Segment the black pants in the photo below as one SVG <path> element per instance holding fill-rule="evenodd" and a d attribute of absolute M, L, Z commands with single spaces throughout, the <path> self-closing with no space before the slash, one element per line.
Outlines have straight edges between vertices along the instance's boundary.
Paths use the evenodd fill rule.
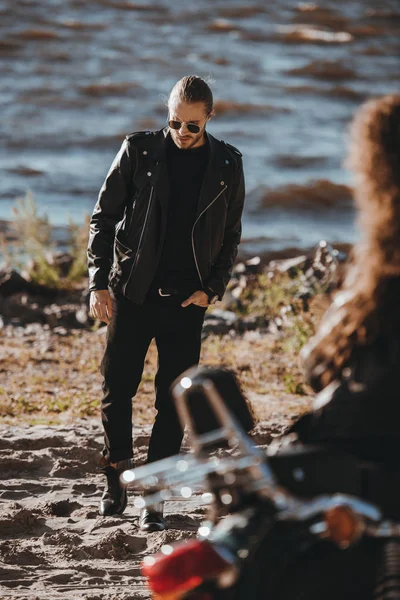
<path fill-rule="evenodd" d="M 105 437 L 105 448 L 104 453 L 111 462 L 115 462 L 132 457 L 132 399 L 135 395 L 141 380 L 146 355 L 151 342 L 154 337 L 158 351 L 158 370 L 155 378 L 156 398 L 155 406 L 158 411 L 152 431 L 147 459 L 150 462 L 179 453 L 183 435 L 169 388 L 172 383 L 184 370 L 199 363 L 201 340 L 201 332 L 206 309 L 193 305 L 183 308 L 179 305 L 187 296 L 158 297 L 141 305 L 133 303 L 120 294 L 112 294 L 113 310 L 111 322 L 108 326 L 106 349 L 101 365 L 103 380 L 102 419 Z"/>

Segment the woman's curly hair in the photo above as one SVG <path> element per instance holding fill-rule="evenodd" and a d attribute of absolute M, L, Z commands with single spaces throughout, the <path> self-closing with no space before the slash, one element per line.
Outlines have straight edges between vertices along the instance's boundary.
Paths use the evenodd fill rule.
<path fill-rule="evenodd" d="M 400 332 L 400 95 L 389 95 L 366 102 L 357 112 L 350 127 L 350 144 L 347 165 L 355 175 L 355 200 L 362 237 L 353 250 L 353 261 L 344 281 L 342 290 L 336 298 L 333 305 L 324 318 L 319 330 L 303 353 L 305 365 L 310 375 L 310 381 L 316 389 L 321 389 L 335 379 L 340 377 L 343 369 L 350 364 L 354 355 L 361 347 L 372 343 L 378 336 Z"/>

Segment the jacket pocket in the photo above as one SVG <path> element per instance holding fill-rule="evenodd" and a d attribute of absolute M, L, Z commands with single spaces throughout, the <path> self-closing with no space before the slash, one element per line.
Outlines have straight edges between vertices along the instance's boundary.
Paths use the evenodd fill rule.
<path fill-rule="evenodd" d="M 118 283 L 120 277 L 120 273 L 118 273 L 118 272 L 114 264 L 113 264 L 110 270 L 108 281 L 108 284 L 111 288 L 112 287 Z"/>
<path fill-rule="evenodd" d="M 122 242 L 117 238 L 116 238 L 115 242 L 117 247 L 119 247 L 122 252 L 128 255 L 132 253 L 132 249 L 130 248 Z"/>
<path fill-rule="evenodd" d="M 132 248 L 131 248 L 117 237 L 115 237 L 114 244 L 114 248 L 113 267 L 116 272 L 121 272 L 123 266 L 126 262 L 131 260 L 133 252 Z"/>

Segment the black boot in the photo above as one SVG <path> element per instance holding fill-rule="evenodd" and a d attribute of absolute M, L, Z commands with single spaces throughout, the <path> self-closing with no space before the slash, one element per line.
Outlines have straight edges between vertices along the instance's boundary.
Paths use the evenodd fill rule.
<path fill-rule="evenodd" d="M 166 529 L 166 525 L 165 521 L 163 517 L 163 503 L 159 503 L 152 507 L 146 508 L 142 510 L 139 521 L 139 526 L 141 530 L 147 532 L 151 532 L 162 531 Z"/>
<path fill-rule="evenodd" d="M 120 476 L 123 471 L 129 468 L 132 468 L 132 462 L 129 458 L 128 460 L 117 462 L 117 468 L 107 465 L 102 468 L 102 472 L 106 475 L 107 483 L 100 501 L 99 514 L 103 516 L 110 516 L 116 514 L 122 514 L 127 506 L 127 491 L 126 486 L 123 486 L 120 481 Z"/>

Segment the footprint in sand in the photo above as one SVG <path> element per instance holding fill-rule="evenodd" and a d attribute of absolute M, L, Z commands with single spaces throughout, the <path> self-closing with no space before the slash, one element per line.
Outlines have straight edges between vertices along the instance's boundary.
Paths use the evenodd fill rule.
<path fill-rule="evenodd" d="M 56 532 L 47 532 L 42 535 L 41 540 L 42 545 L 47 546 L 78 546 L 81 544 L 82 540 L 80 535 L 73 533 L 71 533 L 65 530 L 61 530 Z"/>
<path fill-rule="evenodd" d="M 196 531 L 200 525 L 202 519 L 199 517 L 191 515 L 184 515 L 177 513 L 171 513 L 166 515 L 166 521 L 168 528 L 177 530 Z"/>
<path fill-rule="evenodd" d="M 18 564 L 25 565 L 34 565 L 36 566 L 46 564 L 45 558 L 40 554 L 22 546 L 18 541 L 5 541 L 0 543 L 0 557 L 2 561 L 7 564 L 18 565 Z"/>
<path fill-rule="evenodd" d="M 0 537 L 12 537 L 18 534 L 25 534 L 25 536 L 31 535 L 41 529 L 41 530 L 46 529 L 45 520 L 36 514 L 34 510 L 27 509 L 16 503 L 10 503 L 8 506 L 6 505 L 0 517 Z"/>
<path fill-rule="evenodd" d="M 41 475 L 48 474 L 51 468 L 52 464 L 51 458 L 42 453 L 39 455 L 32 452 L 4 450 L 0 452 L 0 460 L 2 467 L 0 473 L 0 479 L 6 479 L 21 477 L 26 473 L 32 474 L 34 472 Z"/>
<path fill-rule="evenodd" d="M 79 509 L 84 508 L 80 503 L 76 502 L 71 502 L 68 498 L 67 500 L 51 501 L 46 502 L 38 505 L 36 509 L 41 514 L 48 516 L 63 517 L 68 517 L 75 511 Z"/>
<path fill-rule="evenodd" d="M 69 557 L 79 560 L 92 558 L 97 559 L 102 559 L 104 558 L 116 560 L 128 560 L 146 549 L 147 545 L 147 538 L 137 536 L 129 535 L 120 529 L 117 530 L 101 537 L 98 541 L 92 544 L 83 546 L 79 548 L 70 548 L 68 551 Z"/>
<path fill-rule="evenodd" d="M 0 450 L 7 449 L 28 451 L 26 450 L 36 451 L 49 448 L 64 447 L 67 445 L 65 438 L 58 436 L 47 436 L 35 437 L 24 437 L 16 436 L 13 438 L 6 438 L 0 439 Z"/>
<path fill-rule="evenodd" d="M 98 487 L 94 484 L 73 484 L 72 489 L 73 493 L 77 493 L 81 495 L 89 496 L 98 494 Z"/>

